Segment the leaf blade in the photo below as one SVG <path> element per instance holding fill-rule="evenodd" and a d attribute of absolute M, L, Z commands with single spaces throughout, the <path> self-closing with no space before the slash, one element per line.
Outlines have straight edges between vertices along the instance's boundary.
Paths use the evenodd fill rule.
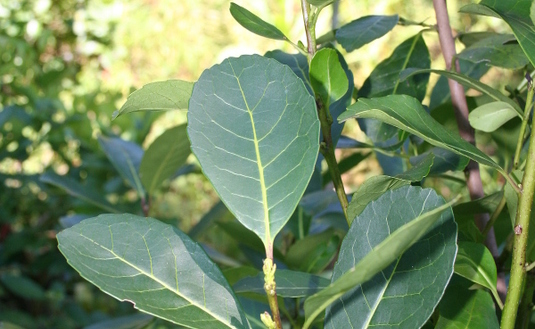
<path fill-rule="evenodd" d="M 271 24 L 266 22 L 248 10 L 240 6 L 235 3 L 231 2 L 230 7 L 230 13 L 239 24 L 251 32 L 264 37 L 277 40 L 287 40 L 287 37 L 277 28 Z"/>
<path fill-rule="evenodd" d="M 311 60 L 309 73 L 310 81 L 315 93 L 322 101 L 326 108 L 344 96 L 348 89 L 348 81 L 345 73 L 339 61 L 337 52 L 335 50 L 328 48 L 324 48 L 317 52 Z"/>
<path fill-rule="evenodd" d="M 378 16 L 373 15 L 361 17 L 339 28 L 335 33 L 336 42 L 337 40 L 346 51 L 350 52 L 359 48 L 383 36 L 395 27 L 399 19 L 399 15 L 385 16 Z"/>
<path fill-rule="evenodd" d="M 487 132 L 492 132 L 494 131 L 513 118 L 517 117 L 517 114 L 513 107 L 509 103 L 501 102 L 492 102 L 480 106 L 471 111 L 468 118 L 471 126 L 475 129 Z"/>

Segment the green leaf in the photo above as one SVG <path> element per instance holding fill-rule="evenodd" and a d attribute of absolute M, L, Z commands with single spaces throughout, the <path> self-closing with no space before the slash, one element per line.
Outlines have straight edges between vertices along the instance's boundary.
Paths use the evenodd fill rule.
<path fill-rule="evenodd" d="M 464 86 L 471 88 L 489 96 L 491 98 L 496 101 L 501 101 L 510 104 L 515 110 L 518 114 L 519 117 L 523 118 L 523 112 L 519 105 L 512 100 L 501 93 L 495 89 L 463 74 L 451 71 L 430 69 L 419 70 L 407 69 L 400 74 L 400 80 L 402 81 L 406 79 L 411 76 L 430 72 L 442 75 L 447 77 L 458 82 Z"/>
<path fill-rule="evenodd" d="M 383 36 L 395 27 L 399 19 L 398 15 L 388 16 L 380 16 L 373 15 L 361 17 L 341 27 L 337 30 L 335 35 L 336 39 L 346 51 L 350 52 L 359 48 Z"/>
<path fill-rule="evenodd" d="M 509 214 L 511 222 L 511 227 L 515 227 L 514 226 L 516 219 L 517 209 L 518 207 L 519 197 L 518 193 L 508 183 L 504 188 L 504 193 L 506 200 L 507 207 Z M 523 171 L 517 170 L 511 172 L 511 176 L 518 182 L 521 182 L 523 178 Z"/>
<path fill-rule="evenodd" d="M 81 199 L 86 202 L 90 203 L 106 211 L 114 213 L 120 212 L 103 197 L 101 193 L 81 184 L 66 176 L 60 176 L 56 174 L 52 173 L 46 173 L 40 176 L 40 180 L 43 182 L 48 183 L 63 189 L 70 195 Z"/>
<path fill-rule="evenodd" d="M 535 26 L 535 3 L 532 3 L 530 9 L 530 17 L 532 21 L 532 22 Z"/>
<path fill-rule="evenodd" d="M 495 34 L 479 41 L 466 48 L 457 55 L 458 58 L 474 62 L 486 62 L 488 65 L 500 67 L 514 70 L 522 68 L 527 65 L 529 61 L 526 57 L 513 35 L 501 34 Z M 514 44 L 510 41 L 515 41 Z"/>
<path fill-rule="evenodd" d="M 129 142 L 117 137 L 108 137 L 100 135 L 98 140 L 106 155 L 110 161 L 119 173 L 137 192 L 140 198 L 144 198 L 145 192 L 138 173 L 142 157 L 143 157 L 143 151 L 140 146 L 132 142 Z"/>
<path fill-rule="evenodd" d="M 20 297 L 27 300 L 36 301 L 40 301 L 45 300 L 46 295 L 45 292 L 41 286 L 31 279 L 25 276 L 17 275 L 5 274 L 0 277 L 0 281 L 4 287 L 16 296 Z"/>
<path fill-rule="evenodd" d="M 486 132 L 490 132 L 494 131 L 510 120 L 516 117 L 517 113 L 513 107 L 508 103 L 498 101 L 485 104 L 478 107 L 471 112 L 470 113 L 468 118 L 471 126 L 475 129 Z"/>
<path fill-rule="evenodd" d="M 236 298 L 218 267 L 210 260 L 201 247 L 176 228 L 153 219 L 126 214 L 119 215 L 103 215 L 85 220 L 81 223 L 63 231 L 57 235 L 59 248 L 71 266 L 75 268 L 84 278 L 115 298 L 132 303 L 134 307 L 144 312 L 190 328 L 249 328 L 248 324 Z"/>
<path fill-rule="evenodd" d="M 475 161 L 493 168 L 506 175 L 505 171 L 496 163 L 484 153 L 471 144 L 462 139 L 461 137 L 450 132 L 432 118 L 424 109 L 418 100 L 409 96 L 401 95 L 391 95 L 386 97 L 371 99 L 361 99 L 356 103 L 350 106 L 347 111 L 338 118 L 339 121 L 343 121 L 353 117 L 374 118 L 404 130 L 421 138 L 433 145 L 440 147 L 469 158 Z"/>
<path fill-rule="evenodd" d="M 238 23 L 248 30 L 256 34 L 267 38 L 279 40 L 287 40 L 287 37 L 276 27 L 266 22 L 251 12 L 235 3 L 231 2 L 230 7 L 230 13 Z"/>
<path fill-rule="evenodd" d="M 535 65 L 535 26 L 530 16 L 532 0 L 502 0 L 498 1 L 494 0 L 482 0 L 479 4 L 486 7 L 504 20 L 511 28 L 524 52 L 531 62 L 532 65 Z"/>
<path fill-rule="evenodd" d="M 119 111 L 114 112 L 113 119 L 123 114 L 138 111 L 162 111 L 182 109 L 187 109 L 193 86 L 193 82 L 189 82 L 180 80 L 168 80 L 166 81 L 162 81 L 150 83 L 144 86 L 140 89 L 130 94 L 126 102 Z"/>
<path fill-rule="evenodd" d="M 438 308 L 440 316 L 434 329 L 457 329 L 461 328 L 480 329 L 499 329 L 499 324 L 497 318 L 493 300 L 487 292 L 482 290 L 469 290 L 468 288 L 458 285 L 450 285 L 446 291 L 443 298 L 440 303 Z"/>
<path fill-rule="evenodd" d="M 306 0 L 308 3 L 317 7 L 324 7 L 333 3 L 336 0 Z"/>
<path fill-rule="evenodd" d="M 453 207 L 454 216 L 459 228 L 460 239 L 477 242 L 484 241 L 484 238 L 479 229 L 475 224 L 474 219 L 474 215 L 489 213 L 493 213 L 496 209 L 503 195 L 503 191 L 500 191 L 476 200 L 458 204 Z M 505 188 L 507 189 L 508 184 Z"/>
<path fill-rule="evenodd" d="M 188 110 L 188 132 L 194 153 L 197 157 L 205 174 L 229 209 L 243 225 L 255 232 L 262 240 L 267 248 L 293 213 L 312 175 L 319 151 L 319 125 L 314 98 L 310 95 L 303 83 L 288 67 L 275 60 L 254 55 L 227 59 L 222 63 L 204 71 L 194 88 Z"/>
<path fill-rule="evenodd" d="M 192 239 L 196 239 L 206 231 L 207 231 L 210 226 L 215 222 L 219 220 L 229 219 L 232 218 L 232 214 L 227 209 L 223 202 L 220 201 L 212 207 L 199 221 L 188 233 L 188 234 Z"/>
<path fill-rule="evenodd" d="M 368 204 L 378 198 L 386 192 L 404 186 L 409 185 L 411 181 L 384 175 L 377 175 L 368 179 L 362 183 L 352 197 L 347 210 L 348 214 L 349 224 L 351 224 L 356 217 L 361 214 Z"/>
<path fill-rule="evenodd" d="M 338 53 L 334 50 L 329 48 L 325 48 L 318 51 L 311 60 L 309 73 L 310 81 L 315 93 L 321 100 L 327 109 L 330 105 L 344 96 L 348 88 L 348 80 L 344 70 L 342 67 L 338 58 Z"/>
<path fill-rule="evenodd" d="M 496 287 L 497 283 L 497 273 L 496 264 L 492 255 L 488 249 L 483 244 L 471 242 L 460 241 L 458 245 L 458 251 L 454 269 L 455 273 L 490 290 L 496 300 L 500 300 Z"/>
<path fill-rule="evenodd" d="M 313 235 L 309 235 L 293 244 L 288 251 L 286 255 L 285 262 L 289 267 L 303 272 L 312 273 L 319 273 L 329 265 L 337 254 L 340 241 L 338 235 L 334 234 L 334 230 L 331 229 L 319 234 Z"/>
<path fill-rule="evenodd" d="M 412 163 L 413 167 L 406 171 L 397 175 L 396 174 L 396 178 L 402 179 L 413 182 L 421 181 L 425 177 L 429 174 L 434 162 L 434 153 L 427 153 L 423 158 L 419 159 L 419 161 Z"/>
<path fill-rule="evenodd" d="M 459 12 L 464 13 L 478 15 L 488 16 L 493 17 L 500 18 L 496 13 L 487 7 L 480 4 L 472 3 L 464 6 L 460 8 Z"/>
<path fill-rule="evenodd" d="M 162 182 L 169 178 L 181 167 L 185 164 L 187 159 L 190 154 L 190 144 L 187 135 L 186 124 L 169 129 L 153 141 L 145 153 L 141 161 L 139 172 L 143 185 L 147 190 L 149 194 L 153 194 L 158 188 Z"/>
<path fill-rule="evenodd" d="M 307 273 L 294 271 L 277 269 L 275 275 L 275 279 L 277 287 L 277 296 L 287 298 L 300 298 L 308 296 L 318 292 L 330 284 L 330 280 L 319 276 Z M 250 292 L 265 295 L 264 284 L 264 274 L 259 272 L 257 276 L 243 278 L 233 286 L 235 293 L 243 293 Z"/>
<path fill-rule="evenodd" d="M 0 321 L 0 329 L 26 329 L 22 327 L 11 323 L 10 322 Z"/>
<path fill-rule="evenodd" d="M 345 328 L 352 327 L 367 328 L 383 320 L 383 326 L 404 324 L 398 328 L 418 328 L 426 322 L 440 299 L 453 272 L 453 266 L 456 250 L 456 240 L 457 232 L 450 207 L 456 200 L 447 203 L 433 190 L 407 186 L 387 192 L 377 200 L 371 203 L 353 222 L 342 244 L 338 261 L 335 266 L 331 286 L 305 300 L 305 311 L 306 319 L 304 328 L 309 328 L 315 318 L 327 307 L 334 302 L 327 311 L 325 323 L 327 328 Z M 350 305 L 352 310 L 345 310 Z"/>
<path fill-rule="evenodd" d="M 130 315 L 99 322 L 83 328 L 86 329 L 122 329 L 143 328 L 149 324 L 153 320 L 152 316 L 140 313 L 136 314 Z"/>
<path fill-rule="evenodd" d="M 426 159 L 429 155 L 433 155 L 433 162 L 431 167 L 428 173 L 428 175 L 440 174 L 449 171 L 461 171 L 465 168 L 469 161 L 469 159 L 465 157 L 441 148 L 435 147 L 417 156 L 410 158 L 410 163 L 414 165 L 420 163 Z"/>

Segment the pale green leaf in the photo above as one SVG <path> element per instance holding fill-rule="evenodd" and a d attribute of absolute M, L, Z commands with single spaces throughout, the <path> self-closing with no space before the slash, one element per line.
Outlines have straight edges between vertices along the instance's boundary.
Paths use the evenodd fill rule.
<path fill-rule="evenodd" d="M 339 28 L 335 33 L 336 41 L 338 41 L 346 51 L 350 52 L 359 48 L 383 36 L 395 27 L 399 19 L 398 15 L 388 16 L 380 16 L 373 15 L 361 17 Z"/>
<path fill-rule="evenodd" d="M 254 55 L 227 59 L 222 63 L 204 71 L 194 88 L 188 111 L 188 134 L 192 144 L 192 150 L 197 157 L 204 172 L 228 208 L 242 224 L 256 233 L 267 247 L 293 213 L 312 175 L 319 151 L 319 125 L 314 98 L 310 95 L 303 83 L 288 67 L 275 60 Z"/>
<path fill-rule="evenodd" d="M 144 312 L 190 328 L 249 328 L 248 324 L 236 298 L 218 267 L 210 260 L 201 247 L 176 228 L 153 219 L 126 214 L 119 215 L 103 215 L 89 219 L 61 232 L 57 235 L 59 248 L 69 263 L 73 267 L 87 280 L 118 300 L 130 302 L 138 309 Z"/>
<path fill-rule="evenodd" d="M 180 80 L 169 80 L 165 81 L 162 81 L 150 83 L 144 86 L 140 89 L 130 94 L 126 102 L 119 111 L 114 112 L 113 119 L 123 114 L 138 111 L 162 111 L 182 109 L 183 110 L 187 109 L 189 98 L 190 98 L 193 86 L 193 82 L 189 82 Z"/>
<path fill-rule="evenodd" d="M 144 187 L 146 188 L 149 194 L 153 194 L 161 184 L 164 181 L 172 176 L 181 167 L 185 164 L 187 159 L 191 152 L 190 145 L 187 135 L 186 124 L 168 129 L 153 141 L 143 156 L 139 169 L 139 174 Z"/>
<path fill-rule="evenodd" d="M 407 328 L 417 328 L 423 325 L 440 299 L 452 273 L 456 249 L 455 241 L 457 233 L 450 207 L 457 199 L 447 203 L 432 190 L 406 186 L 387 192 L 377 200 L 369 204 L 363 213 L 355 219 L 341 246 L 339 258 L 333 274 L 333 283 L 327 288 L 305 300 L 305 311 L 306 319 L 304 328 L 308 328 L 319 314 L 334 302 L 326 316 L 326 328 L 347 328 L 349 319 L 351 325 L 366 328 L 363 322 L 374 323 L 380 316 L 385 316 L 398 323 L 404 322 Z M 375 289 L 376 292 L 388 292 L 390 301 L 385 301 L 382 294 L 377 295 L 371 300 L 373 307 L 369 308 L 366 303 L 353 302 L 351 312 L 343 311 L 342 295 L 346 303 L 350 303 L 352 298 L 361 298 L 361 294 L 345 294 L 354 288 L 356 292 L 369 289 L 366 285 L 358 286 L 372 279 L 371 286 L 380 285 L 381 289 Z M 406 288 L 411 287 L 417 290 L 412 294 Z M 431 281 L 424 284 L 424 277 Z M 397 314 L 393 319 L 387 315 Z M 357 305 L 361 305 L 363 310 L 357 309 Z M 428 275 L 422 275 L 425 270 Z M 417 243 L 427 232 L 426 236 Z"/>
<path fill-rule="evenodd" d="M 276 27 L 271 24 L 266 22 L 248 10 L 240 6 L 235 3 L 231 2 L 230 7 L 230 13 L 238 23 L 248 30 L 256 34 L 267 38 L 279 40 L 287 40 L 286 36 Z"/>
<path fill-rule="evenodd" d="M 462 139 L 461 137 L 452 133 L 437 122 L 426 112 L 418 100 L 409 96 L 401 95 L 391 95 L 386 97 L 371 99 L 361 99 L 349 107 L 347 111 L 338 118 L 339 121 L 343 121 L 353 117 L 362 118 L 375 118 L 413 134 L 423 139 L 433 145 L 443 148 L 471 159 L 482 164 L 489 166 L 496 169 L 502 173 L 506 174 L 502 168 L 484 153 L 471 144 Z"/>
<path fill-rule="evenodd" d="M 486 132 L 490 132 L 494 131 L 510 120 L 514 118 L 518 115 L 514 108 L 508 103 L 498 101 L 485 104 L 478 107 L 471 112 L 470 113 L 468 118 L 471 126 L 476 129 Z"/>
<path fill-rule="evenodd" d="M 348 89 L 348 80 L 344 70 L 341 65 L 338 57 L 338 53 L 333 49 L 325 48 L 318 51 L 311 60 L 309 73 L 310 81 L 315 93 L 321 100 L 326 108 L 344 96 Z"/>

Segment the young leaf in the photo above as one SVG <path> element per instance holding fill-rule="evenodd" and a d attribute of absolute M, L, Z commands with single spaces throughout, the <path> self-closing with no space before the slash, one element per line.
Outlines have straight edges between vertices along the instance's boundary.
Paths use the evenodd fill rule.
<path fill-rule="evenodd" d="M 279 40 L 287 40 L 286 36 L 279 29 L 272 25 L 266 22 L 251 12 L 235 3 L 231 2 L 230 7 L 230 13 L 238 23 L 248 30 L 256 34 L 267 38 Z"/>
<path fill-rule="evenodd" d="M 161 111 L 181 109 L 187 109 L 189 98 L 190 98 L 193 86 L 193 82 L 189 82 L 180 80 L 169 80 L 165 81 L 162 81 L 150 83 L 135 91 L 129 95 L 126 102 L 119 111 L 114 112 L 113 119 L 123 114 L 138 111 Z"/>
<path fill-rule="evenodd" d="M 341 98 L 347 92 L 348 86 L 348 80 L 338 58 L 338 53 L 333 49 L 325 48 L 318 51 L 311 60 L 309 73 L 310 81 L 315 93 L 321 100 L 327 109 L 330 105 Z"/>
<path fill-rule="evenodd" d="M 290 298 L 299 298 L 306 297 L 315 293 L 326 287 L 330 284 L 330 280 L 319 276 L 307 273 L 287 270 L 280 270 L 278 268 L 275 274 L 275 279 L 277 286 L 277 294 L 279 297 Z M 251 292 L 263 295 L 265 294 L 264 285 L 264 274 L 259 272 L 257 276 L 243 278 L 233 285 L 234 293 L 244 293 Z"/>
<path fill-rule="evenodd" d="M 504 20 L 511 28 L 524 52 L 531 62 L 532 65 L 535 65 L 535 26 L 530 16 L 530 12 L 532 4 L 532 0 L 504 0 L 500 1 L 490 0 L 482 0 L 479 4 L 489 9 Z"/>
<path fill-rule="evenodd" d="M 403 81 L 409 77 L 415 75 L 426 73 L 434 73 L 439 74 L 445 76 L 450 79 L 454 80 L 466 87 L 468 87 L 481 92 L 487 95 L 496 101 L 501 101 L 510 104 L 515 110 L 520 118 L 523 118 L 523 112 L 519 105 L 512 100 L 501 93 L 495 89 L 474 79 L 462 74 L 452 71 L 429 69 L 418 70 L 416 69 L 408 69 L 400 73 L 400 80 Z"/>
<path fill-rule="evenodd" d="M 249 328 L 248 324 L 235 296 L 218 267 L 210 260 L 201 247 L 176 228 L 153 219 L 126 214 L 119 215 L 103 215 L 89 219 L 61 232 L 57 235 L 59 248 L 71 266 L 75 268 L 84 278 L 115 298 L 132 303 L 134 307 L 144 312 L 190 328 Z"/>
<path fill-rule="evenodd" d="M 502 168 L 484 153 L 471 144 L 462 139 L 461 137 L 450 132 L 432 118 L 424 109 L 418 100 L 412 97 L 403 95 L 393 95 L 385 97 L 372 99 L 361 99 L 356 103 L 350 106 L 347 111 L 338 118 L 339 121 L 343 121 L 353 117 L 374 118 L 418 136 L 433 145 L 440 147 L 469 158 L 480 163 L 496 169 L 500 172 L 506 174 Z"/>
<path fill-rule="evenodd" d="M 339 258 L 334 270 L 331 286 L 305 300 L 305 311 L 306 319 L 304 328 L 309 328 L 313 321 L 327 306 L 336 301 L 326 312 L 326 328 L 367 327 L 382 320 L 384 326 L 403 323 L 402 328 L 418 328 L 426 322 L 440 299 L 453 271 L 457 232 L 450 207 L 456 200 L 447 203 L 433 190 L 407 186 L 386 193 L 368 206 L 362 214 L 355 219 L 341 246 Z M 351 304 L 351 310 L 345 310 Z M 367 295 L 367 301 L 362 300 Z"/>
<path fill-rule="evenodd" d="M 149 194 L 153 194 L 164 180 L 172 176 L 178 169 L 184 165 L 190 153 L 190 144 L 187 136 L 186 125 L 184 124 L 169 129 L 153 141 L 143 156 L 139 169 L 139 174 L 144 187 L 146 188 Z"/>
<path fill-rule="evenodd" d="M 388 16 L 377 16 L 374 15 L 370 16 L 361 17 L 341 27 L 337 30 L 335 35 L 336 39 L 346 51 L 350 52 L 359 48 L 383 36 L 395 27 L 399 19 L 398 15 Z"/>
<path fill-rule="evenodd" d="M 301 80 L 286 66 L 275 60 L 254 55 L 227 59 L 222 63 L 204 71 L 194 88 L 188 110 L 188 132 L 193 151 L 200 163 L 205 174 L 211 182 L 223 201 L 240 222 L 259 236 L 267 249 L 275 236 L 289 219 L 303 194 L 313 172 L 319 149 L 319 125 L 314 98 L 309 93 Z"/>
<path fill-rule="evenodd" d="M 454 268 L 455 273 L 490 290 L 494 296 L 496 300 L 500 300 L 496 287 L 497 283 L 497 273 L 496 264 L 492 255 L 488 249 L 483 244 L 471 242 L 459 241 L 458 250 Z"/>
<path fill-rule="evenodd" d="M 471 126 L 476 129 L 486 132 L 490 132 L 494 131 L 510 120 L 516 117 L 517 113 L 513 107 L 508 103 L 497 101 L 479 106 L 470 113 L 468 118 Z"/>
<path fill-rule="evenodd" d="M 435 329 L 470 328 L 498 329 L 499 326 L 493 301 L 489 294 L 483 290 L 471 290 L 466 287 L 458 285 L 450 285 L 446 291 L 438 307 L 439 313 L 439 317 Z"/>
<path fill-rule="evenodd" d="M 124 179 L 134 188 L 135 188 L 138 194 L 141 198 L 145 196 L 145 192 L 138 173 L 142 157 L 144 153 L 140 146 L 132 142 L 129 142 L 117 137 L 98 136 L 98 140 L 106 155 L 110 161 Z"/>
<path fill-rule="evenodd" d="M 40 176 L 40 181 L 51 184 L 63 189 L 69 194 L 80 199 L 84 201 L 92 204 L 106 211 L 114 213 L 120 212 L 103 197 L 101 193 L 85 186 L 84 186 L 70 178 L 65 176 L 60 176 L 56 174 L 50 173 L 46 173 Z"/>

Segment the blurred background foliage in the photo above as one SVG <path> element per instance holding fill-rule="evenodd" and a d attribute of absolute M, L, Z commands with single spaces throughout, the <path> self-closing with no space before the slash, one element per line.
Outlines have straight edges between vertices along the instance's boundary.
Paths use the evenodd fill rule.
<path fill-rule="evenodd" d="M 112 113 L 122 105 L 129 93 L 152 81 L 175 79 L 195 81 L 202 71 L 227 57 L 278 49 L 293 52 L 286 44 L 258 37 L 245 30 L 233 20 L 228 10 L 229 0 L 0 0 L 0 320 L 25 328 L 80 328 L 134 312 L 131 304 L 118 302 L 81 279 L 58 252 L 55 236 L 58 231 L 87 216 L 103 213 L 102 207 L 73 196 L 78 191 L 103 197 L 118 211 L 141 213 L 142 207 L 138 195 L 119 175 L 106 156 L 97 139 L 98 135 L 117 136 L 146 148 L 167 128 L 185 122 L 185 112 L 135 113 L 111 121 Z M 178 176 L 152 197 L 149 215 L 176 224 L 187 233 L 218 200 L 210 185 L 194 165 L 191 174 Z M 318 22 L 318 35 L 361 16 L 371 14 L 398 14 L 407 20 L 435 24 L 431 0 L 341 0 L 335 19 L 327 9 Z M 360 86 L 377 63 L 388 57 L 396 46 L 422 28 L 413 26 L 397 26 L 393 32 L 345 57 L 355 76 L 356 85 Z M 300 1 L 261 1 L 239 0 L 238 3 L 275 25 L 293 40 L 303 39 Z M 448 1 L 452 24 L 458 32 L 473 30 L 508 32 L 499 20 L 483 19 L 457 13 L 458 9 L 471 0 Z M 381 171 L 375 159 L 370 157 L 345 176 L 349 192 L 368 177 Z M 219 228 L 203 233 L 202 240 L 206 245 L 225 253 L 232 253 L 236 243 Z M 435 33 L 425 33 L 424 37 L 430 50 L 434 68 L 444 67 Z M 500 83 L 505 72 L 494 68 L 482 80 L 494 85 Z M 358 127 L 354 124 L 346 126 L 346 135 L 359 135 Z M 138 326 L 146 325 L 148 317 L 139 317 Z M 151 322 L 152 327 L 166 326 L 160 322 Z"/>

